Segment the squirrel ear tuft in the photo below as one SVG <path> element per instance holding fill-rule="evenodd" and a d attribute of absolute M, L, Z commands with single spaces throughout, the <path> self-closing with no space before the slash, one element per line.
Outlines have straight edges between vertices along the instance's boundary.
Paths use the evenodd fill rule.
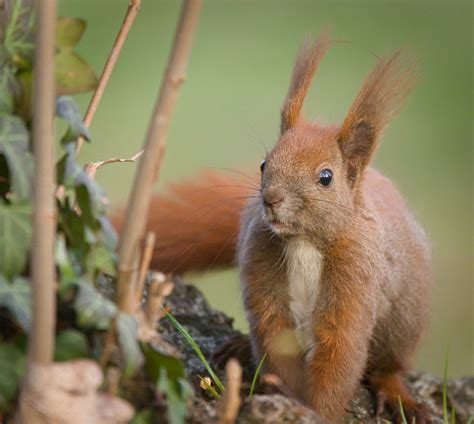
<path fill-rule="evenodd" d="M 294 126 L 300 118 L 303 103 L 314 75 L 324 55 L 330 46 L 329 32 L 325 29 L 314 43 L 307 40 L 302 44 L 297 55 L 287 95 L 281 111 L 281 134 Z"/>
<path fill-rule="evenodd" d="M 347 167 L 348 179 L 354 184 L 370 161 L 378 145 L 383 130 L 395 115 L 399 112 L 404 100 L 414 85 L 414 72 L 415 66 L 404 58 L 400 50 L 379 60 L 377 64 L 367 77 L 357 97 L 351 106 L 338 135 L 338 143 Z"/>

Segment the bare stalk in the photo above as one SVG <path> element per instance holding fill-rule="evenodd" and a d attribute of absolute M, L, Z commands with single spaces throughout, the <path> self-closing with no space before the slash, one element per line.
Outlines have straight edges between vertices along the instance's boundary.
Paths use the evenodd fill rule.
<path fill-rule="evenodd" d="M 96 89 L 90 102 L 84 118 L 85 127 L 89 127 L 91 123 L 102 97 L 110 77 L 132 26 L 139 10 L 141 4 L 141 0 L 130 0 L 125 16 L 105 65 L 101 75 Z M 77 141 L 76 150 L 76 155 L 78 155 L 82 146 L 84 140 L 81 136 Z"/>
<path fill-rule="evenodd" d="M 236 420 L 241 403 L 240 391 L 242 379 L 242 369 L 237 360 L 231 358 L 226 365 L 226 383 L 225 390 L 218 409 L 218 424 L 233 424 Z"/>
<path fill-rule="evenodd" d="M 54 52 L 56 12 L 56 0 L 39 0 L 37 4 L 37 28 L 35 57 L 34 61 L 33 132 L 33 147 L 35 164 L 34 183 L 33 244 L 31 266 L 33 298 L 33 309 L 31 331 L 29 341 L 28 358 L 30 363 L 45 365 L 51 362 L 53 355 L 55 331 L 55 318 L 56 312 L 55 295 L 54 245 L 56 228 L 55 185 L 54 141 L 53 120 L 55 111 L 54 100 L 55 93 L 54 64 L 53 60 Z"/>
<path fill-rule="evenodd" d="M 163 310 L 163 304 L 166 297 L 170 295 L 174 287 L 173 283 L 163 273 L 154 273 L 150 284 L 145 309 L 145 318 L 150 329 L 155 329 L 157 323 L 162 317 L 164 315 Z"/>
<path fill-rule="evenodd" d="M 126 308 L 134 300 L 129 297 L 134 294 L 129 289 L 134 263 L 145 228 L 153 187 L 158 175 L 165 148 L 165 142 L 169 126 L 170 119 L 175 105 L 179 88 L 184 79 L 187 63 L 191 48 L 194 32 L 203 0 L 184 0 L 179 22 L 175 34 L 172 50 L 148 131 L 144 147 L 144 153 L 140 159 L 140 164 L 135 177 L 129 200 L 118 249 L 119 259 L 117 297 L 117 302 L 120 308 Z"/>
<path fill-rule="evenodd" d="M 156 237 L 154 232 L 149 232 L 146 237 L 145 241 L 142 255 L 140 263 L 139 274 L 135 286 L 135 303 L 138 309 L 139 309 L 143 295 L 143 292 L 147 273 L 148 273 L 151 260 Z"/>

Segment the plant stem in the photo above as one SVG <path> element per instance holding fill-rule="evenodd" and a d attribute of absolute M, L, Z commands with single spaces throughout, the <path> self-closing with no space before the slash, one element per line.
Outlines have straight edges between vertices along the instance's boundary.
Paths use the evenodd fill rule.
<path fill-rule="evenodd" d="M 37 44 L 34 61 L 33 134 L 33 145 L 35 169 L 34 174 L 34 197 L 32 257 L 31 266 L 33 298 L 33 309 L 31 331 L 29 342 L 28 357 L 29 361 L 39 364 L 47 364 L 52 361 L 54 348 L 56 305 L 55 300 L 55 284 L 54 247 L 56 227 L 55 182 L 54 141 L 53 120 L 55 112 L 54 48 L 55 38 L 56 0 L 39 0 L 37 4 Z"/>
<path fill-rule="evenodd" d="M 218 424 L 232 424 L 236 421 L 241 403 L 240 391 L 242 379 L 242 368 L 236 359 L 230 358 L 226 365 L 226 386 L 220 403 L 218 409 L 218 418 L 217 420 Z"/>
<path fill-rule="evenodd" d="M 140 164 L 135 177 L 129 200 L 118 248 L 119 260 L 117 296 L 117 302 L 120 308 L 129 310 L 134 294 L 130 279 L 133 272 L 134 261 L 139 249 L 139 245 L 144 233 L 153 187 L 158 175 L 165 148 L 165 143 L 171 117 L 176 101 L 179 88 L 183 80 L 202 1 L 203 0 L 185 0 L 182 9 L 167 67 L 149 127 L 144 147 L 144 153 L 140 159 Z"/>
<path fill-rule="evenodd" d="M 141 0 L 130 0 L 124 19 L 117 35 L 101 75 L 96 89 L 90 102 L 84 118 L 84 123 L 86 127 L 89 127 L 92 121 L 113 70 L 136 17 L 141 5 Z M 82 146 L 84 140 L 81 136 L 77 141 L 76 150 L 76 155 L 78 155 Z"/>

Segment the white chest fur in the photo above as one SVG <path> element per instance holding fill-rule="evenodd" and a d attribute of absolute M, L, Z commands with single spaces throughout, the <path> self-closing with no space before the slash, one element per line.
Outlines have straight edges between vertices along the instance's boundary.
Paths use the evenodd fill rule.
<path fill-rule="evenodd" d="M 310 243 L 304 240 L 298 239 L 294 240 L 290 240 L 286 246 L 287 274 L 289 285 L 289 305 L 295 324 L 297 338 L 303 351 L 311 354 L 315 347 L 315 342 L 313 334 L 313 313 L 319 289 L 319 284 L 323 260 L 321 253 Z"/>

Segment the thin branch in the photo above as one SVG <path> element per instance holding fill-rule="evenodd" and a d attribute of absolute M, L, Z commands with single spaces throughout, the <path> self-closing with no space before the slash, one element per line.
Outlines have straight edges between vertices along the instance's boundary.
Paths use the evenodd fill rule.
<path fill-rule="evenodd" d="M 136 17 L 141 5 L 141 0 L 130 0 L 125 16 L 114 43 L 103 70 L 96 89 L 90 102 L 84 118 L 85 127 L 89 127 L 92 121 L 113 70 Z M 82 146 L 84 140 L 81 136 L 77 141 L 76 150 L 76 155 L 78 155 Z"/>
<path fill-rule="evenodd" d="M 115 157 L 105 160 L 87 163 L 84 168 L 88 176 L 92 179 L 94 178 L 96 173 L 98 169 L 104 165 L 115 163 L 119 163 L 134 162 L 143 154 L 143 149 L 130 158 L 117 158 Z"/>
<path fill-rule="evenodd" d="M 220 402 L 218 409 L 218 424 L 233 424 L 236 420 L 241 403 L 240 391 L 242 379 L 242 369 L 237 360 L 231 358 L 226 365 L 226 384 L 222 399 Z"/>
<path fill-rule="evenodd" d="M 135 287 L 135 302 L 138 309 L 140 308 L 145 282 L 146 276 L 149 270 L 151 260 L 155 243 L 156 237 L 155 232 L 149 232 L 145 240 L 143 251 L 141 258 L 140 267 L 138 276 Z"/>
<path fill-rule="evenodd" d="M 144 233 L 153 187 L 158 175 L 165 148 L 165 143 L 171 117 L 176 101 L 179 88 L 184 78 L 187 63 L 191 48 L 194 32 L 203 0 L 184 0 L 180 18 L 175 35 L 172 50 L 148 131 L 144 149 L 144 153 L 140 159 L 140 165 L 135 176 L 134 182 L 129 199 L 124 224 L 120 238 L 118 251 L 119 257 L 117 297 L 117 302 L 120 308 L 126 307 L 132 300 L 129 288 L 133 271 L 134 260 L 136 256 Z"/>
<path fill-rule="evenodd" d="M 47 0 L 37 2 L 37 29 L 34 65 L 33 132 L 33 145 L 35 169 L 33 179 L 35 186 L 34 193 L 33 234 L 31 267 L 33 298 L 33 309 L 31 331 L 29 342 L 28 357 L 30 363 L 47 365 L 53 359 L 56 307 L 55 302 L 55 283 L 54 248 L 56 227 L 55 182 L 54 140 L 53 121 L 55 111 L 54 98 L 55 94 L 54 63 L 53 59 L 54 53 L 56 13 L 56 0 Z"/>

